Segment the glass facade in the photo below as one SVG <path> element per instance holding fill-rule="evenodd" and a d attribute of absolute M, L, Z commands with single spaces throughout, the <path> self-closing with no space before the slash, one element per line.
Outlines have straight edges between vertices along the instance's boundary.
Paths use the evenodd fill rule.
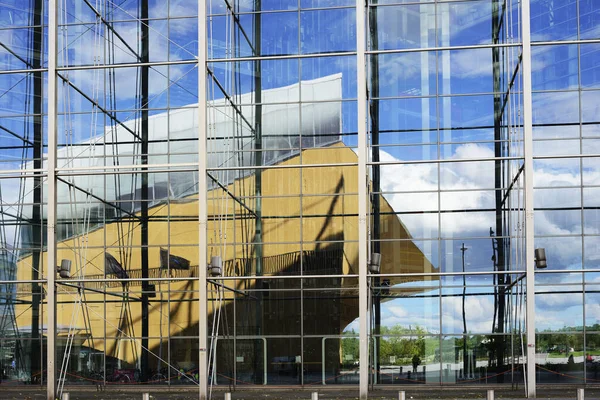
<path fill-rule="evenodd" d="M 211 385 L 355 385 L 365 397 L 367 385 L 464 385 L 529 383 L 529 394 L 537 383 L 596 383 L 600 361 L 599 251 L 600 135 L 600 7 L 595 0 L 373 0 L 365 3 L 345 0 L 123 0 L 3 0 L 0 11 L 0 379 L 14 384 L 38 382 L 54 393 L 71 384 L 199 385 L 202 399 Z M 537 248 L 544 248 L 548 268 L 543 266 Z"/>

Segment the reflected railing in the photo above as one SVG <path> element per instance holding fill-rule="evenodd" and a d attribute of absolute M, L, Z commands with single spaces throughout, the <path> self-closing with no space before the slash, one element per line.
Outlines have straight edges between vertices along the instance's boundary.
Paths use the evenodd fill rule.
<path fill-rule="evenodd" d="M 342 263 L 343 249 L 335 249 L 331 250 L 307 250 L 292 252 L 271 256 L 262 257 L 263 275 L 301 275 L 301 268 L 312 274 L 328 274 L 334 268 Z M 186 269 L 178 269 L 172 268 L 168 270 L 161 267 L 148 269 L 148 278 L 159 280 L 150 282 L 150 284 L 157 284 L 161 280 L 173 278 L 198 278 L 198 265 L 193 265 Z M 223 265 L 226 277 L 249 276 L 243 272 L 248 270 L 251 276 L 256 272 L 257 258 L 237 258 L 224 261 Z M 101 282 L 108 277 L 103 274 L 85 275 L 84 277 L 91 281 L 82 283 L 86 289 L 121 288 L 122 283 L 114 280 Z M 127 271 L 129 279 L 128 287 L 142 286 L 142 269 L 131 269 Z M 16 289 L 17 295 L 30 295 L 30 283 L 16 283 Z M 66 286 L 60 292 L 76 292 L 79 288 Z M 164 275 L 169 270 L 169 276 Z"/>

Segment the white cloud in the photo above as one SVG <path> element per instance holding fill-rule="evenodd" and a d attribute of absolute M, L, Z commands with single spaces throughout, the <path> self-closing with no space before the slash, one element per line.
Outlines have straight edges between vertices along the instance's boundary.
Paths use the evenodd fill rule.
<path fill-rule="evenodd" d="M 430 192 L 438 190 L 438 169 L 436 164 L 403 164 L 385 166 L 381 182 L 382 190 L 388 192 L 419 192 L 408 195 L 403 193 L 386 194 L 384 196 L 395 211 L 399 212 L 415 210 L 437 210 L 438 206 L 437 192 Z M 479 163 L 476 169 L 471 162 L 441 163 L 440 172 L 445 190 L 476 189 L 490 188 L 490 184 L 494 178 L 494 162 Z M 444 215 L 444 234 L 450 236 L 458 234 L 465 234 L 476 229 L 493 226 L 493 216 L 480 213 L 449 213 Z M 470 209 L 490 207 L 490 193 L 485 191 L 465 191 L 442 197 L 441 210 Z M 437 215 L 431 214 L 426 216 L 401 216 L 402 221 L 414 237 L 422 237 L 427 232 L 437 231 L 438 227 Z M 482 145 L 468 143 L 457 147 L 450 159 L 454 160 L 469 159 L 483 159 L 495 156 L 492 149 Z M 388 153 L 381 151 L 380 158 L 382 162 L 400 161 Z"/>
<path fill-rule="evenodd" d="M 487 77 L 491 80 L 492 72 L 492 53 L 490 49 L 469 49 L 465 50 L 459 50 L 451 52 L 451 71 L 449 75 L 461 78 L 472 78 Z"/>
<path fill-rule="evenodd" d="M 489 332 L 492 328 L 493 308 L 493 300 L 491 296 L 467 296 L 465 299 L 465 314 L 467 325 L 467 331 L 475 333 Z M 457 297 L 442 298 L 443 331 L 446 333 L 463 333 L 462 305 L 462 297 Z"/>
<path fill-rule="evenodd" d="M 383 326 L 399 326 L 416 328 L 420 327 L 425 329 L 431 333 L 439 332 L 439 307 L 436 299 L 429 301 L 418 299 L 403 298 L 389 301 L 382 304 L 381 309 L 382 317 L 381 321 Z"/>

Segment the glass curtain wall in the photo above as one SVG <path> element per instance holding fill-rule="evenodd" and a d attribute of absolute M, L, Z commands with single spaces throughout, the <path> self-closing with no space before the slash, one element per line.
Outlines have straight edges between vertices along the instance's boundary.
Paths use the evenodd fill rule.
<path fill-rule="evenodd" d="M 597 105 L 598 73 L 599 5 L 591 1 L 533 1 L 531 26 L 533 73 L 533 125 L 535 184 L 535 247 L 546 247 L 549 262 L 547 270 L 536 276 L 537 371 L 539 381 L 568 383 L 591 382 L 598 378 L 598 319 L 595 311 L 598 307 L 597 262 L 598 244 L 597 232 L 598 220 L 596 193 L 598 164 L 596 143 L 598 120 Z M 561 112 L 554 111 L 559 103 Z"/>
<path fill-rule="evenodd" d="M 489 0 L 415 3 L 371 0 L 369 7 L 368 65 L 369 69 L 369 163 L 371 184 L 370 251 L 382 255 L 382 267 L 388 263 L 392 268 L 370 275 L 372 303 L 371 332 L 374 343 L 372 381 L 383 384 L 500 383 L 522 381 L 522 371 L 518 360 L 522 353 L 521 338 L 524 330 L 523 293 L 524 250 L 522 176 L 523 169 L 522 92 L 518 2 Z M 401 249 L 413 244 L 423 253 L 426 265 L 407 256 Z M 389 219 L 400 219 L 407 232 L 389 234 Z"/>
<path fill-rule="evenodd" d="M 0 6 L 0 381 L 46 384 L 50 306 L 57 309 L 55 336 L 57 391 L 66 384 L 259 385 L 359 385 L 362 370 L 371 384 L 490 384 L 523 382 L 526 363 L 526 295 L 535 300 L 536 376 L 539 383 L 594 383 L 600 363 L 598 297 L 597 162 L 596 137 L 600 6 L 591 0 L 529 0 L 532 18 L 523 25 L 521 4 L 515 0 L 371 0 L 364 5 L 348 0 L 212 0 L 199 8 L 196 0 L 5 0 Z M 527 243 L 546 249 L 548 268 L 535 273 L 535 289 L 526 287 Z M 525 204 L 526 147 L 533 129 L 533 204 Z M 366 323 L 368 363 L 360 363 L 360 331 Z M 56 66 L 56 127 L 52 124 L 53 94 L 48 83 Z M 526 209 L 533 210 L 534 235 L 526 238 Z M 532 63 L 531 89 L 523 78 L 524 60 Z M 48 276 L 56 276 L 56 299 L 48 289 Z M 524 103 L 531 93 L 533 114 L 527 117 Z M 367 318 L 361 318 L 360 301 L 368 303 Z M 56 265 L 49 265 L 48 249 L 55 250 Z M 206 323 L 207 347 L 198 339 Z M 207 352 L 208 367 L 199 364 L 201 352 Z M 57 45 L 56 65 L 48 51 Z M 57 21 L 47 14 L 56 3 Z M 56 21 L 56 39 L 48 24 Z"/>

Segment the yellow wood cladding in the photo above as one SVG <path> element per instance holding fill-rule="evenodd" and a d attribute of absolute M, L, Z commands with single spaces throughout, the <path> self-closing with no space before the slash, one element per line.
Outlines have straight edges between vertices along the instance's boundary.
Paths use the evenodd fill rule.
<path fill-rule="evenodd" d="M 342 274 L 357 274 L 358 238 L 357 156 L 351 149 L 339 143 L 330 147 L 308 149 L 262 172 L 263 256 L 267 257 L 296 252 L 320 250 L 328 243 L 337 242 L 343 251 Z M 111 353 L 118 352 L 119 358 L 132 363 L 136 357 L 130 345 L 117 344 L 116 339 L 104 339 L 117 337 L 119 328 L 135 335 L 141 335 L 141 308 L 139 302 L 130 301 L 131 324 L 124 323 L 120 317 L 123 308 L 122 297 L 128 295 L 132 300 L 140 297 L 141 286 L 130 285 L 127 295 L 118 284 L 108 288 L 100 286 L 97 292 L 86 290 L 85 295 L 89 317 L 89 327 L 81 306 L 77 304 L 77 291 L 71 287 L 58 285 L 58 319 L 59 335 L 65 335 L 69 326 L 78 328 L 83 345 Z M 119 222 L 105 225 L 85 234 L 58 243 L 58 259 L 72 260 L 71 277 L 104 275 L 104 247 L 129 271 L 140 270 L 140 231 L 138 222 Z M 160 268 L 160 247 L 169 247 L 172 254 L 187 258 L 193 266 L 206 265 L 209 260 L 198 261 L 198 212 L 197 195 L 152 206 L 148 214 L 163 219 L 149 222 L 149 268 Z M 223 260 L 247 257 L 251 245 L 254 228 L 253 218 L 241 219 L 241 215 L 252 216 L 222 189 L 213 189 L 208 194 L 208 229 L 209 255 L 221 255 Z M 198 282 L 193 279 L 188 281 L 156 282 L 156 296 L 150 299 L 149 330 L 151 337 L 187 335 L 197 330 L 198 308 L 197 296 Z M 381 273 L 402 272 L 432 272 L 436 270 L 412 241 L 382 242 Z M 382 239 L 411 239 L 409 233 L 383 197 L 381 203 Z M 255 204 L 253 174 L 227 185 L 227 190 L 253 209 Z M 346 304 L 337 330 L 341 331 L 358 316 L 357 300 L 344 300 Z M 31 326 L 31 313 L 29 304 L 16 305 L 17 322 L 20 327 Z M 18 261 L 18 279 L 29 279 L 31 275 L 31 255 Z M 228 280 L 223 283 L 230 288 L 252 287 L 254 282 Z M 357 292 L 356 279 L 341 279 L 341 286 Z M 120 258 L 119 247 L 121 243 L 130 246 L 128 262 Z M 334 167 L 310 167 L 310 164 L 342 164 Z M 162 271 L 161 277 L 177 276 L 177 272 Z M 225 291 L 224 307 L 230 302 L 231 292 Z M 158 339 L 149 339 L 151 350 L 159 345 Z M 237 217 L 233 222 L 224 216 L 233 214 Z M 225 176 L 226 172 L 213 172 L 214 176 Z M 399 278 L 391 278 L 391 284 L 401 282 Z M 208 303 L 211 315 L 213 301 Z"/>

